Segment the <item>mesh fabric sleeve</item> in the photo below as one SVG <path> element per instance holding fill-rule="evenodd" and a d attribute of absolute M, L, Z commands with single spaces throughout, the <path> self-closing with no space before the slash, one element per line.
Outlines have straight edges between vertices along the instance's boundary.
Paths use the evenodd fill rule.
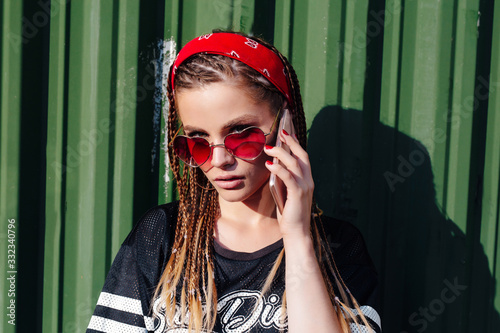
<path fill-rule="evenodd" d="M 123 243 L 114 260 L 106 279 L 87 329 L 87 333 L 102 332 L 114 332 L 129 333 L 153 331 L 154 327 L 153 319 L 149 312 L 151 299 L 168 256 L 170 238 L 176 218 L 176 204 L 169 204 L 152 208 L 141 218 Z"/>
<path fill-rule="evenodd" d="M 364 240 L 359 230 L 350 223 L 326 217 L 322 217 L 323 224 L 327 238 L 328 245 L 331 249 L 339 272 L 348 290 L 355 298 L 359 306 L 365 317 L 375 332 L 381 332 L 381 319 L 379 313 L 378 275 L 371 259 L 368 253 Z M 365 326 L 358 327 L 354 324 L 350 324 L 353 333 L 370 332 Z M 349 309 L 355 314 L 357 314 L 357 309 Z"/>

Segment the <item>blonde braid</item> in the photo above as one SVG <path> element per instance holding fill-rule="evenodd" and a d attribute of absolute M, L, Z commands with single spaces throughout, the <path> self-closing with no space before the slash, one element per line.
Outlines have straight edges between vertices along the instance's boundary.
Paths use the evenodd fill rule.
<path fill-rule="evenodd" d="M 212 192 L 200 189 L 196 182 L 209 183 L 200 170 L 181 168 L 179 161 L 175 156 L 171 145 L 168 145 L 168 152 L 172 170 L 179 192 L 179 205 L 178 218 L 171 255 L 155 292 L 153 300 L 160 296 L 160 301 L 166 306 L 165 312 L 169 321 L 173 324 L 176 308 L 178 291 L 176 287 L 180 287 L 181 322 L 185 322 L 189 312 L 189 320 L 188 327 L 199 331 L 204 327 L 213 327 L 216 311 L 212 310 L 208 317 L 209 323 L 203 323 L 202 297 L 207 298 L 214 294 L 213 268 L 212 257 L 209 251 L 213 237 L 213 225 L 214 217 L 217 213 L 216 206 L 217 196 Z M 170 107 L 168 121 L 168 142 L 172 141 L 175 134 L 178 130 L 178 117 L 173 93 L 169 84 L 167 88 Z M 200 279 L 198 272 L 200 266 L 203 271 L 212 272 L 206 275 L 208 280 Z M 204 257 L 197 249 L 204 249 L 209 255 Z M 200 286 L 202 290 L 209 290 L 207 295 L 202 296 L 199 290 Z M 207 256 L 208 260 L 203 259 Z"/>

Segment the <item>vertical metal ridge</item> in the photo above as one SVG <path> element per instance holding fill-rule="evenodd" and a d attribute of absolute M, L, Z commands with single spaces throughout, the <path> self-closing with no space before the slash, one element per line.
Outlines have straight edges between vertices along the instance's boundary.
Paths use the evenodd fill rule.
<path fill-rule="evenodd" d="M 100 256 L 90 255 L 96 251 L 105 251 L 106 242 L 107 214 L 109 173 L 109 128 L 111 80 L 111 52 L 113 24 L 112 15 L 113 3 L 95 0 L 83 3 L 72 3 L 70 15 L 71 24 L 70 33 L 71 43 L 69 51 L 69 76 L 70 88 L 68 92 L 68 125 L 67 158 L 66 163 L 68 167 L 66 187 L 67 203 L 65 230 L 63 303 L 63 331 L 84 327 L 88 324 L 89 314 L 95 303 L 92 291 L 101 287 L 101 282 L 106 272 L 105 261 Z"/>
<path fill-rule="evenodd" d="M 117 29 L 112 37 L 116 44 L 117 52 L 115 67 L 117 75 L 113 79 L 116 86 L 116 93 L 111 96 L 111 106 L 115 108 L 110 112 L 110 138 L 114 143 L 114 151 L 110 153 L 110 160 L 114 161 L 111 171 L 112 201 L 110 209 L 113 213 L 110 221 L 112 225 L 111 232 L 111 246 L 112 250 L 109 255 L 109 259 L 113 258 L 117 252 L 121 243 L 128 233 L 132 226 L 133 216 L 133 197 L 134 191 L 132 182 L 123 182 L 123 179 L 132 179 L 134 174 L 134 167 L 133 158 L 135 150 L 135 127 L 134 118 L 137 91 L 136 87 L 137 75 L 138 40 L 139 20 L 138 14 L 140 4 L 138 0 L 121 1 L 116 20 Z M 149 86 L 154 81 L 154 77 L 149 77 L 145 83 Z"/>
<path fill-rule="evenodd" d="M 482 206 L 484 205 L 483 196 L 485 183 L 484 172 L 486 157 L 486 149 L 489 100 L 478 98 L 476 91 L 483 83 L 484 78 L 490 77 L 494 51 L 492 47 L 494 19 L 494 3 L 480 0 L 479 5 L 480 15 L 476 24 L 478 31 L 476 71 L 475 80 L 475 111 L 473 115 L 470 167 L 470 177 L 468 191 L 467 231 L 468 272 L 470 288 L 467 295 L 467 300 L 473 305 L 469 307 L 469 315 L 466 322 L 467 328 L 482 331 L 487 331 L 487 325 L 495 323 L 496 326 L 500 326 L 500 320 L 498 312 L 493 318 L 492 297 L 490 296 L 496 289 L 496 281 L 492 279 L 492 273 L 489 268 L 488 256 L 482 243 L 483 227 Z M 481 309 L 474 304 L 483 304 L 485 308 Z"/>
<path fill-rule="evenodd" d="M 474 110 L 474 99 L 477 98 L 474 85 L 476 56 L 475 52 L 477 45 L 477 31 L 476 27 L 479 5 L 477 1 L 458 1 L 455 14 L 456 32 L 453 37 L 453 45 L 452 56 L 450 60 L 452 79 L 449 96 L 449 108 L 447 112 L 442 114 L 446 128 L 446 149 L 444 154 L 443 193 L 443 207 L 450 218 L 464 231 L 466 230 L 467 200 L 467 190 L 469 179 L 469 165 L 460 163 L 460 161 L 469 160 L 471 155 L 472 117 Z"/>
<path fill-rule="evenodd" d="M 348 109 L 363 110 L 363 91 L 365 82 L 366 60 L 366 48 L 367 44 L 366 27 L 367 23 L 366 20 L 368 9 L 368 1 L 365 0 L 361 1 L 347 1 L 345 4 L 345 25 L 351 28 L 344 30 L 344 41 L 346 46 L 343 50 L 342 88 L 341 107 Z"/>
<path fill-rule="evenodd" d="M 9 317 L 12 299 L 15 302 L 13 306 L 18 308 L 21 301 L 18 296 L 18 289 L 15 296 L 11 294 L 10 282 L 6 279 L 12 275 L 6 271 L 19 271 L 19 226 L 29 221 L 19 221 L 20 191 L 19 187 L 20 181 L 21 155 L 19 150 L 21 138 L 21 88 L 22 66 L 22 44 L 24 36 L 21 25 L 21 18 L 23 14 L 23 2 L 2 1 L 0 12 L 2 16 L 0 22 L 1 26 L 1 50 L 0 119 L 1 136 L 0 149 L 0 216 L 1 220 L 0 235 L 0 264 L 4 271 L 4 275 L 0 282 L 0 288 L 2 292 L 1 305 L 4 310 L 0 323 L 1 330 L 6 333 L 15 332 L 16 327 L 8 322 L 14 318 Z M 8 245 L 15 245 L 15 258 L 9 257 Z M 13 218 L 15 227 L 9 231 L 8 226 Z M 19 276 L 14 272 L 15 282 L 19 288 Z M 15 259 L 15 263 L 7 261 Z M 20 319 L 16 317 L 14 323 Z M 12 244 L 9 240 L 13 240 Z"/>
<path fill-rule="evenodd" d="M 488 259 L 488 263 L 492 276 L 492 280 L 497 282 L 492 286 L 495 293 L 491 293 L 493 307 L 488 315 L 489 323 L 487 330 L 492 332 L 498 328 L 493 326 L 494 320 L 500 311 L 500 298 L 498 289 L 498 282 L 500 274 L 500 158 L 500 60 L 500 25 L 500 6 L 497 2 L 494 7 L 491 63 L 490 75 L 488 83 L 488 121 L 486 131 L 484 176 L 484 183 L 482 200 L 481 229 L 481 243 Z"/>
<path fill-rule="evenodd" d="M 307 95 L 305 93 L 305 57 L 306 59 L 308 49 L 305 38 L 305 34 L 295 34 L 291 36 L 291 40 L 289 60 L 293 65 L 299 81 L 301 85 L 302 98 L 305 103 L 304 99 Z M 291 10 L 291 19 L 293 22 L 294 30 L 306 31 L 307 27 L 303 26 L 307 23 L 308 7 L 308 2 L 294 1 Z"/>
<path fill-rule="evenodd" d="M 117 152 L 117 144 L 116 136 L 112 133 L 117 131 L 116 117 L 118 100 L 117 98 L 120 88 L 116 78 L 119 76 L 118 66 L 121 56 L 118 51 L 120 15 L 120 11 L 127 7 L 125 3 L 121 3 L 117 0 L 113 0 L 112 18 L 111 45 L 110 83 L 110 92 L 109 115 L 108 129 L 114 128 L 114 131 L 110 131 L 109 142 L 108 159 L 109 163 L 107 172 L 109 176 L 107 187 L 108 196 L 106 206 L 107 206 L 105 244 L 105 267 L 106 271 L 111 267 L 112 259 L 117 251 L 113 252 L 113 240 L 117 235 L 113 233 L 114 223 L 114 219 L 116 215 L 115 208 L 116 201 L 115 198 L 116 193 L 114 183 L 117 177 L 115 177 L 115 169 L 120 167 L 116 160 L 115 156 Z M 98 286 L 96 286 L 96 293 L 99 291 Z"/>
<path fill-rule="evenodd" d="M 181 13 L 181 8 L 182 4 L 180 0 L 174 0 L 170 1 L 165 1 L 165 10 L 164 14 L 165 20 L 164 37 L 167 39 L 173 38 L 178 44 L 180 36 L 179 34 L 181 25 L 180 23 Z"/>
<path fill-rule="evenodd" d="M 292 6 L 291 1 L 285 0 L 276 0 L 275 23 L 274 32 L 274 46 L 280 50 L 282 50 L 283 55 L 290 60 L 291 50 L 291 40 L 292 34 L 291 32 L 292 28 L 291 24 L 292 16 Z"/>
<path fill-rule="evenodd" d="M 343 106 L 344 104 L 343 92 L 344 90 L 343 84 L 344 76 L 344 66 L 346 54 L 345 55 L 346 35 L 346 25 L 347 17 L 346 19 L 347 3 L 348 0 L 342 0 L 340 4 L 340 18 L 339 45 L 338 56 L 339 58 L 338 62 L 339 72 L 336 84 L 337 84 L 336 95 L 337 93 L 337 101 L 336 105 Z"/>
<path fill-rule="evenodd" d="M 450 59 L 450 92 L 448 96 L 448 103 L 446 113 L 445 115 L 447 124 L 445 131 L 446 131 L 446 153 L 444 159 L 444 168 L 445 170 L 443 176 L 443 199 L 442 204 L 445 209 L 448 202 L 449 183 L 448 179 L 449 177 L 450 155 L 450 146 L 451 130 L 450 121 L 452 116 L 453 110 L 453 100 L 455 89 L 455 70 L 454 66 L 455 62 L 455 58 L 453 55 Z M 458 4 L 459 0 L 454 0 L 453 4 L 452 29 L 451 54 L 454 54 L 457 48 L 457 32 L 459 28 L 457 27 L 458 13 Z"/>
<path fill-rule="evenodd" d="M 397 153 L 398 138 L 397 131 L 400 126 L 401 98 L 403 53 L 404 47 L 404 35 L 406 31 L 405 18 L 408 14 L 404 4 L 404 0 L 395 0 L 386 3 L 386 12 L 384 12 L 384 37 L 383 52 L 384 56 L 382 72 L 382 80 L 380 112 L 380 124 L 394 128 L 394 132 L 388 135 L 390 146 L 386 148 L 389 161 L 386 165 L 387 169 L 383 170 L 383 175 L 370 173 L 375 178 L 384 176 L 384 187 L 388 181 L 386 177 L 394 175 L 398 176 Z M 381 292 L 385 294 L 391 290 L 394 286 L 389 267 L 394 264 L 391 254 L 394 250 L 395 245 L 391 243 L 394 236 L 392 225 L 397 224 L 399 219 L 394 211 L 397 204 L 394 193 L 398 189 L 389 187 L 389 193 L 385 196 L 386 200 L 384 207 L 379 207 L 378 203 L 370 199 L 370 223 L 372 219 L 372 214 L 380 217 L 383 221 L 381 248 L 378 255 L 380 259 Z M 371 197 L 378 195 L 381 189 L 376 187 L 376 181 Z M 403 272 L 399 271 L 396 280 Z M 401 308 L 395 315 L 400 315 Z"/>
<path fill-rule="evenodd" d="M 66 74 L 66 35 L 67 27 L 66 4 L 60 3 L 53 3 L 51 8 L 56 14 L 52 15 L 50 25 L 50 40 L 49 51 L 51 55 L 49 61 L 48 114 L 47 128 L 46 169 L 46 205 L 45 212 L 46 216 L 45 235 L 45 244 L 43 316 L 42 331 L 60 331 L 61 309 L 60 301 L 62 281 L 61 263 L 62 255 L 60 246 L 64 244 L 62 235 L 65 211 L 65 189 L 66 168 L 64 154 L 66 138 L 66 96 L 65 91 L 67 87 L 65 80 Z"/>
<path fill-rule="evenodd" d="M 162 67 L 162 86 L 155 89 L 161 89 L 162 101 L 162 106 L 161 129 L 162 127 L 161 138 L 162 152 L 160 155 L 160 174 L 159 191 L 158 204 L 166 202 L 174 201 L 176 196 L 174 186 L 173 175 L 168 167 L 167 136 L 167 129 L 169 101 L 166 92 L 166 82 L 163 81 L 168 77 L 169 68 Z M 179 29 L 180 25 L 181 10 L 179 0 L 166 1 L 165 6 L 163 41 L 162 51 L 165 57 L 174 57 L 177 53 L 179 45 L 180 35 Z M 169 50 L 164 49 L 168 44 Z M 162 66 L 165 66 L 165 60 Z"/>
<path fill-rule="evenodd" d="M 309 128 L 315 113 L 325 105 L 327 93 L 325 89 L 325 84 L 319 85 L 311 84 L 312 80 L 325 83 L 328 79 L 328 74 L 326 65 L 327 61 L 327 47 L 328 29 L 323 29 L 323 25 L 329 21 L 329 5 L 328 1 L 318 1 L 313 4 L 310 2 L 305 2 L 301 4 L 296 3 L 295 14 L 295 24 L 301 24 L 295 28 L 309 33 L 307 34 L 301 34 L 294 44 L 294 64 L 299 64 L 303 71 L 301 78 L 301 90 L 303 98 L 303 102 L 310 107 L 305 109 L 307 123 Z M 297 19 L 297 15 L 301 15 L 301 19 Z M 304 49 L 300 53 L 297 48 Z"/>
<path fill-rule="evenodd" d="M 403 29 L 404 25 L 403 16 L 404 11 L 400 0 L 389 1 L 386 7 L 384 14 L 384 43 L 383 48 L 384 60 L 382 66 L 383 72 L 381 93 L 380 120 L 383 124 L 397 128 L 398 124 L 398 117 L 399 99 L 401 83 L 402 41 Z"/>

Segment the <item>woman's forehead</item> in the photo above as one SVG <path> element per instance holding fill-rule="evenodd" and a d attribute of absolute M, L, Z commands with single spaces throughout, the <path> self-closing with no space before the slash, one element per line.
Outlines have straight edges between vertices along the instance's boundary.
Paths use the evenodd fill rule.
<path fill-rule="evenodd" d="M 237 86 L 230 85 L 222 83 L 214 83 L 203 87 L 192 89 L 184 89 L 176 94 L 176 106 L 179 117 L 185 127 L 190 126 L 200 127 L 216 123 L 220 126 L 232 123 L 249 121 L 254 122 L 265 121 L 276 113 L 271 111 L 271 106 L 265 102 L 257 102 L 252 98 L 242 89 Z"/>

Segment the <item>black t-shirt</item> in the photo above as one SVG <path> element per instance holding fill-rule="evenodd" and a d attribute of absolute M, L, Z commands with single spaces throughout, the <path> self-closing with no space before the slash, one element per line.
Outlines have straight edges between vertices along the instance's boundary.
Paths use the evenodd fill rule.
<path fill-rule="evenodd" d="M 187 327 L 180 322 L 180 315 L 174 318 L 175 329 L 166 319 L 161 307 L 157 302 L 151 307 L 153 294 L 170 255 L 177 214 L 178 202 L 154 207 L 142 217 L 123 243 L 110 269 L 86 333 L 99 332 L 158 332 L 181 333 L 188 332 Z M 234 252 L 214 243 L 214 271 L 218 297 L 216 325 L 212 331 L 217 333 L 262 332 L 279 332 L 286 328 L 286 321 L 281 320 L 281 301 L 285 286 L 284 277 L 284 269 L 282 264 L 269 291 L 262 298 L 259 291 L 277 257 L 283 248 L 282 240 L 253 253 Z M 377 276 L 361 235 L 357 229 L 349 223 L 325 217 L 322 217 L 328 243 L 332 251 L 341 276 L 352 294 L 354 295 L 367 319 L 374 327 L 376 332 L 380 332 L 380 318 L 378 314 L 377 289 Z M 366 328 L 359 329 L 352 325 L 353 332 L 367 332 Z M 299 270 L 296 273 L 300 284 L 300 274 L 305 274 Z M 259 305 L 255 308 L 255 301 L 259 301 Z M 156 316 L 150 311 L 153 307 Z"/>

